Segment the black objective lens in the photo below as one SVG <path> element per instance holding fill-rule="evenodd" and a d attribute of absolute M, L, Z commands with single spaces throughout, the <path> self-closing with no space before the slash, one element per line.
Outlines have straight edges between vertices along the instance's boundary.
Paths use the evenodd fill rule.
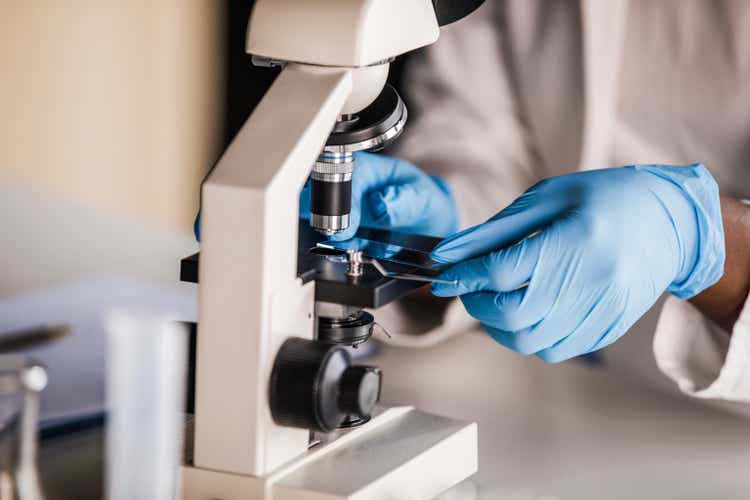
<path fill-rule="evenodd" d="M 311 188 L 311 213 L 328 216 L 336 216 L 349 215 L 351 208 L 351 200 L 352 186 L 351 181 L 337 182 L 320 181 L 313 178 Z"/>
<path fill-rule="evenodd" d="M 321 155 L 313 168 L 311 179 L 311 227 L 324 234 L 331 235 L 349 228 L 349 215 L 351 210 L 352 176 L 354 165 L 353 154 L 347 153 L 337 155 Z"/>

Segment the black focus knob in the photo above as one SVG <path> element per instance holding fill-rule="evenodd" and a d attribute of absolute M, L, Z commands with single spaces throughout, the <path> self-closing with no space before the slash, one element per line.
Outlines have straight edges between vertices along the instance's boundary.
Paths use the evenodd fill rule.
<path fill-rule="evenodd" d="M 339 405 L 342 411 L 354 416 L 361 417 L 369 416 L 380 397 L 381 381 L 382 376 L 381 370 L 375 367 L 367 366 L 352 366 L 345 371 L 341 379 L 340 390 Z"/>
<path fill-rule="evenodd" d="M 380 390 L 380 373 L 378 369 L 369 367 L 352 367 L 349 353 L 344 348 L 298 338 L 290 338 L 282 346 L 277 355 L 271 377 L 269 389 L 269 401 L 273 420 L 280 425 L 329 432 L 339 427 L 351 414 L 366 420 L 379 396 Z"/>

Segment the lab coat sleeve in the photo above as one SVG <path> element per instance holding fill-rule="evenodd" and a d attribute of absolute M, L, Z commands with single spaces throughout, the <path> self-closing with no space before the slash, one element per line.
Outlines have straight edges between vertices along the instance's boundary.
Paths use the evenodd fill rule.
<path fill-rule="evenodd" d="M 532 184 L 544 177 L 525 122 L 520 102 L 516 97 L 509 63 L 504 56 L 506 52 L 502 26 L 503 9 L 501 2 L 488 2 L 474 14 L 459 22 L 444 28 L 437 43 L 411 58 L 404 75 L 407 106 L 415 118 L 407 127 L 403 138 L 399 141 L 396 153 L 431 174 L 439 176 L 447 182 L 457 201 L 460 225 L 466 227 L 483 222 L 510 202 Z"/>
<path fill-rule="evenodd" d="M 707 318 L 688 302 L 671 297 L 665 303 L 660 316 L 655 333 L 653 347 L 657 365 L 661 371 L 676 383 L 682 392 L 698 398 L 715 399 L 739 402 L 750 402 L 750 298 L 746 302 L 744 308 L 730 335 Z"/>

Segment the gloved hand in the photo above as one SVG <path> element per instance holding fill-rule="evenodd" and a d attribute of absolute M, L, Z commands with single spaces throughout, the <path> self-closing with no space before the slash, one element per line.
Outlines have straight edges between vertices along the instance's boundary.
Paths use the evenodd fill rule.
<path fill-rule="evenodd" d="M 436 261 L 456 264 L 445 271 L 440 278 L 459 281 L 457 285 L 433 285 L 433 292 L 439 296 L 460 296 L 467 311 L 481 322 L 490 335 L 501 344 L 522 354 L 535 354 L 545 361 L 556 362 L 603 348 L 621 337 L 656 301 L 665 290 L 682 299 L 690 298 L 718 281 L 722 277 L 725 252 L 718 187 L 706 168 L 698 164 L 686 167 L 638 166 L 582 172 L 548 179 L 537 184 L 488 221 L 445 240 L 431 254 Z"/>
<path fill-rule="evenodd" d="M 356 164 L 352 180 L 352 205 L 349 228 L 332 236 L 332 240 L 343 241 L 352 238 L 361 224 L 369 227 L 382 228 L 441 237 L 453 232 L 459 227 L 455 201 L 449 189 L 443 180 L 437 177 L 428 175 L 410 163 L 396 158 L 367 153 L 355 153 Z M 308 182 L 301 192 L 299 206 L 301 218 L 310 219 L 310 187 Z M 197 240 L 200 241 L 200 211 L 194 223 L 194 232 Z"/>
<path fill-rule="evenodd" d="M 435 236 L 445 236 L 455 231 L 458 226 L 457 213 L 455 201 L 449 189 L 442 179 L 428 175 L 410 163 L 396 158 L 367 153 L 355 153 L 355 168 L 352 180 L 352 205 L 349 228 L 331 237 L 332 240 L 343 241 L 353 237 L 360 225 Z M 300 197 L 300 213 L 302 217 L 309 219 L 310 213 L 310 189 L 308 184 L 303 190 Z"/>

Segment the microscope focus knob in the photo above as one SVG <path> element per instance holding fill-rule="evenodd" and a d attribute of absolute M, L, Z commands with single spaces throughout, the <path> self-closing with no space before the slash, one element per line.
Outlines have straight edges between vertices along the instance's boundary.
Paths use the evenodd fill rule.
<path fill-rule="evenodd" d="M 351 416 L 362 417 L 366 417 L 370 415 L 380 396 L 382 373 L 379 368 L 368 366 L 352 366 L 345 371 L 342 377 L 340 389 L 339 404 L 341 410 L 347 413 Z"/>
<path fill-rule="evenodd" d="M 329 432 L 339 427 L 347 420 L 367 421 L 380 392 L 380 372 L 374 367 L 353 367 L 348 353 L 344 348 L 299 338 L 289 338 L 281 347 L 276 358 L 269 385 L 269 401 L 273 420 L 280 425 Z"/>

